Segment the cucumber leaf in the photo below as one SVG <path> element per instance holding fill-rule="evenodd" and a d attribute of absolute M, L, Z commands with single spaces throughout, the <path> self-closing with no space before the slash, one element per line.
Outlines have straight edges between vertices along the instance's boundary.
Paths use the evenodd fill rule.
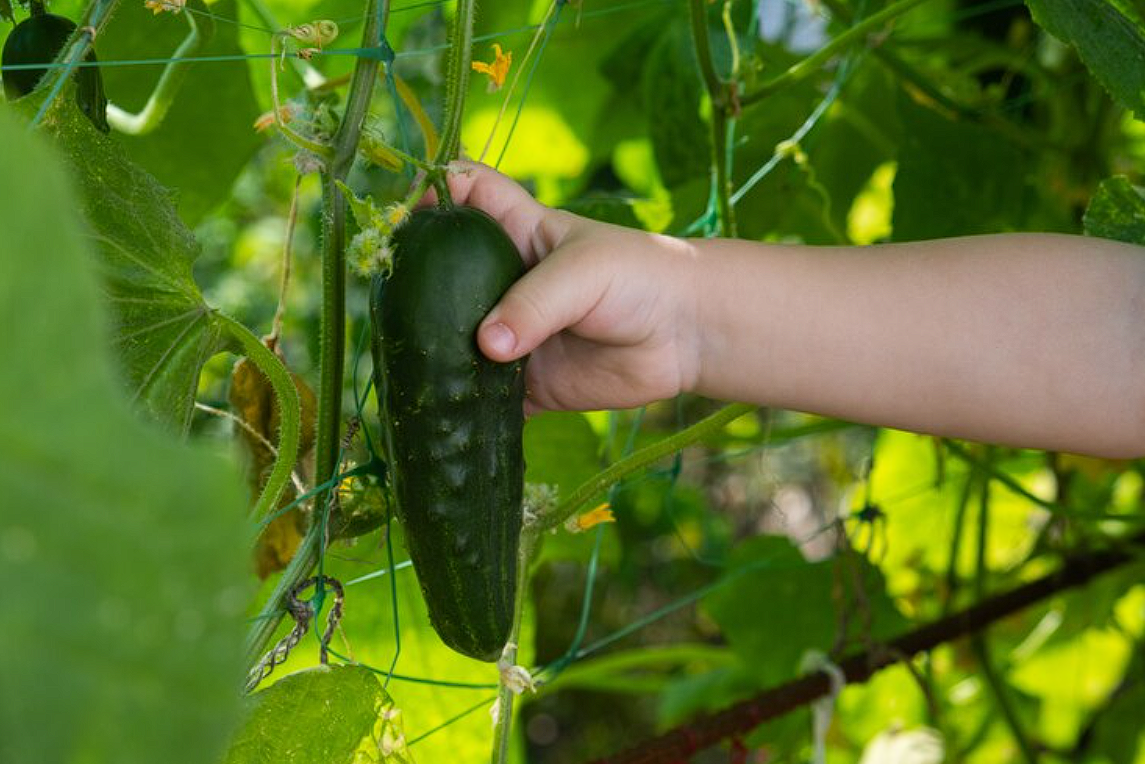
<path fill-rule="evenodd" d="M 1073 46 L 1092 73 L 1121 105 L 1130 110 L 1140 119 L 1145 119 L 1145 28 L 1109 0 L 1026 0 L 1035 21 L 1057 38 Z"/>
<path fill-rule="evenodd" d="M 244 492 L 237 473 L 215 455 L 183 444 L 135 418 L 115 381 L 105 339 L 106 321 L 76 199 L 59 160 L 7 112 L 0 112 L 0 231 L 0 358 L 0 395 L 6 403 L 0 413 L 0 578 L 5 584 L 0 611 L 0 760 L 8 764 L 87 762 L 198 764 L 217 760 L 240 713 L 241 653 L 250 531 L 244 519 Z"/>
<path fill-rule="evenodd" d="M 360 666 L 320 666 L 290 674 L 254 696 L 247 721 L 237 735 L 224 764 L 352 764 L 359 749 L 371 755 L 368 760 L 378 762 L 408 762 L 404 742 L 391 701 L 375 674 Z"/>
<path fill-rule="evenodd" d="M 809 563 L 789 540 L 774 536 L 759 536 L 743 543 L 733 551 L 725 579 L 728 584 L 713 591 L 703 599 L 703 605 L 720 626 L 732 649 L 750 666 L 761 686 L 773 686 L 793 678 L 800 673 L 800 661 L 809 649 L 826 654 L 834 647 L 840 625 L 846 629 L 846 638 L 860 644 L 868 639 L 882 639 L 904 631 L 908 623 L 887 595 L 880 571 L 864 559 L 842 561 L 838 558 Z M 852 616 L 844 621 L 839 614 L 849 608 Z M 846 601 L 836 601 L 839 590 Z M 869 623 L 870 633 L 862 633 Z"/>
<path fill-rule="evenodd" d="M 1087 208 L 1084 218 L 1085 231 L 1088 235 L 1141 245 L 1145 245 L 1145 192 L 1131 183 L 1127 177 L 1117 176 L 1102 182 Z"/>
<path fill-rule="evenodd" d="M 238 42 L 238 26 L 225 20 L 237 17 L 235 0 L 222 0 L 209 6 L 217 18 L 213 32 L 194 56 L 230 56 L 238 60 L 195 63 L 190 66 L 168 114 L 156 131 L 144 136 L 118 136 L 129 158 L 154 175 L 163 185 L 180 190 L 175 201 L 181 218 L 191 225 L 197 224 L 204 214 L 227 199 L 236 178 L 265 139 L 252 128 L 259 113 L 247 62 L 240 58 L 244 52 Z M 188 33 L 187 14 L 154 14 L 140 2 L 120 4 L 113 22 L 97 42 L 100 56 L 108 61 L 170 57 Z M 143 107 L 164 67 L 158 65 L 109 67 L 103 69 L 107 96 L 119 106 L 135 112 Z M 212 21 L 200 13 L 193 15 L 207 38 Z"/>
<path fill-rule="evenodd" d="M 60 96 L 52 106 L 41 125 L 64 155 L 80 192 L 80 202 L 103 279 L 105 298 L 111 305 L 112 339 L 133 401 L 150 417 L 177 432 L 186 432 L 190 424 L 199 375 L 204 362 L 226 345 L 223 331 L 193 280 L 192 265 L 200 250 L 195 238 L 176 213 L 170 192 L 128 158 L 115 139 L 100 134 L 72 104 L 70 97 Z M 31 96 L 20 103 L 39 100 Z"/>

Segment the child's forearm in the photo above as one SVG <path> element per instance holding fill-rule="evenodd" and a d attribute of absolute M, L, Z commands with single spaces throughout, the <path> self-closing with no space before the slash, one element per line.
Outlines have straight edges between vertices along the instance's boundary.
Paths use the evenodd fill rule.
<path fill-rule="evenodd" d="M 793 247 L 718 240 L 695 242 L 699 309 L 695 391 L 712 397 L 750 401 L 925 432 L 1016 445 L 1120 456 L 1145 455 L 1145 256 L 1139 248 L 1108 241 L 1051 235 L 1005 235 L 872 247 L 866 249 Z"/>

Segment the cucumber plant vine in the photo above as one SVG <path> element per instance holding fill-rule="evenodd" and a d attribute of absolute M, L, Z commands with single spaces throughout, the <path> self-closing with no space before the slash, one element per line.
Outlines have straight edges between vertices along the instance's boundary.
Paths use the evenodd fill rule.
<path fill-rule="evenodd" d="M 458 0 L 445 59 L 445 105 L 439 133 L 409 86 L 394 72 L 395 53 L 385 37 L 392 10 L 390 0 L 365 0 L 360 47 L 347 51 L 356 57 L 341 115 L 315 131 L 292 124 L 279 99 L 278 75 L 287 44 L 303 46 L 291 59 L 310 89 L 326 84 L 309 63 L 311 53 L 327 53 L 339 29 L 333 21 L 322 19 L 280 29 L 256 0 L 249 1 L 272 31 L 269 62 L 272 109 L 269 121 L 300 153 L 300 165 L 321 175 L 321 304 L 318 334 L 318 385 L 312 489 L 299 491 L 286 507 L 282 497 L 299 465 L 304 417 L 299 393 L 284 363 L 249 328 L 220 312 L 210 311 L 208 320 L 226 339 L 225 346 L 247 357 L 266 376 L 278 407 L 280 426 L 271 469 L 254 504 L 253 514 L 264 526 L 307 501 L 314 508 L 304 537 L 249 630 L 245 650 L 248 664 L 257 664 L 280 625 L 290 594 L 318 568 L 317 610 L 321 609 L 323 562 L 331 536 L 331 514 L 342 481 L 349 477 L 384 482 L 386 467 L 378 462 L 347 466 L 343 394 L 347 361 L 347 270 L 360 259 L 368 269 L 385 269 L 387 238 L 432 186 L 442 204 L 449 205 L 448 166 L 461 154 L 461 132 L 474 43 L 476 0 Z M 926 0 L 890 0 L 867 16 L 864 3 L 823 2 L 845 28 L 814 51 L 759 83 L 744 68 L 729 0 L 682 0 L 706 113 L 704 129 L 710 145 L 707 213 L 688 230 L 733 237 L 751 224 L 747 214 L 738 222 L 736 207 L 764 176 L 786 159 L 800 157 L 800 144 L 837 98 L 858 59 L 870 52 L 901 79 L 943 108 L 1034 146 L 1041 138 L 1028 136 L 1008 118 L 979 112 L 936 87 L 902 60 L 892 46 L 880 47 L 881 35 L 897 19 Z M 493 762 L 504 764 L 509 754 L 514 701 L 535 679 L 517 662 L 531 569 L 542 535 L 558 529 L 620 483 L 685 448 L 719 433 L 731 422 L 756 410 L 753 405 L 733 404 L 640 449 L 633 448 L 573 490 L 534 507 L 520 539 L 510 637 L 497 665 L 500 671 L 493 737 Z M 836 61 L 841 61 L 826 95 L 804 122 L 738 190 L 734 187 L 739 125 L 749 110 L 804 82 Z M 125 134 L 144 135 L 163 122 L 189 67 L 188 57 L 201 50 L 211 36 L 211 24 L 192 19 L 191 12 L 209 14 L 199 0 L 163 7 L 185 13 L 189 29 L 139 114 L 109 108 L 111 127 Z M 996 465 L 995 456 L 951 443 L 942 452 L 972 471 L 957 517 L 965 518 L 972 487 L 981 493 L 976 579 L 977 595 L 983 599 L 989 488 L 999 486 L 1042 508 L 1056 521 L 1071 518 L 1066 501 L 1038 496 Z M 47 120 L 116 8 L 119 0 L 93 0 L 82 23 L 39 88 L 44 96 L 31 123 L 33 128 Z M 355 197 L 347 184 L 355 158 L 362 154 L 392 171 L 420 171 L 404 198 L 382 211 Z M 488 155 L 522 77 L 526 95 L 538 62 L 568 0 L 551 0 L 511 81 L 480 156 Z M 404 139 L 394 147 L 370 127 L 370 109 L 380 85 L 387 89 L 397 112 L 403 103 L 424 136 L 425 156 L 417 156 Z M 1034 760 L 1034 742 L 1028 740 L 980 641 L 974 645 L 990 690 L 1026 760 Z M 581 650 L 590 597 L 586 595 L 580 630 L 566 655 L 535 673 L 551 684 L 570 663 L 609 643 L 610 636 Z M 356 258 L 355 246 L 368 246 L 348 237 L 348 210 L 363 229 L 377 229 L 369 244 L 377 258 Z M 946 610 L 952 612 L 961 527 L 951 546 Z M 395 613 L 397 599 L 392 535 L 385 536 Z M 798 691 L 822 694 L 825 678 L 813 678 Z M 399 635 L 386 681 L 400 676 L 393 672 L 401 648 Z M 741 726 L 749 729 L 754 709 L 742 712 Z M 1099 519 L 1126 522 L 1128 515 L 1107 514 Z M 590 562 L 589 594 L 600 544 Z M 296 179 L 291 218 L 292 230 L 299 183 Z M 645 625 L 668 611 L 667 607 L 640 622 Z M 704 731 L 718 741 L 718 731 Z"/>

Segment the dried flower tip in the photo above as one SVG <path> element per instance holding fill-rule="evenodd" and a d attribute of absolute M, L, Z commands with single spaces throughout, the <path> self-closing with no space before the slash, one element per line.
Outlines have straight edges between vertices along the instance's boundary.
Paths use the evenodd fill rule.
<path fill-rule="evenodd" d="M 289 123 L 294 119 L 294 110 L 288 105 L 281 105 L 278 111 L 278 120 L 275 119 L 275 115 L 273 111 L 269 111 L 262 114 L 255 121 L 253 127 L 258 132 L 264 132 L 271 127 L 275 126 L 278 122 Z"/>

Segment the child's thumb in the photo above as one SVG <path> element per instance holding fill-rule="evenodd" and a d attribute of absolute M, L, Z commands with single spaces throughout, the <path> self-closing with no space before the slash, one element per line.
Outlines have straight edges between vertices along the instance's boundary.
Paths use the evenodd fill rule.
<path fill-rule="evenodd" d="M 588 269 L 576 269 L 570 257 L 552 257 L 542 261 L 511 287 L 480 325 L 477 338 L 480 349 L 490 359 L 503 362 L 514 360 L 528 354 L 554 334 L 581 321 L 598 301 L 602 287 L 599 276 Z"/>

